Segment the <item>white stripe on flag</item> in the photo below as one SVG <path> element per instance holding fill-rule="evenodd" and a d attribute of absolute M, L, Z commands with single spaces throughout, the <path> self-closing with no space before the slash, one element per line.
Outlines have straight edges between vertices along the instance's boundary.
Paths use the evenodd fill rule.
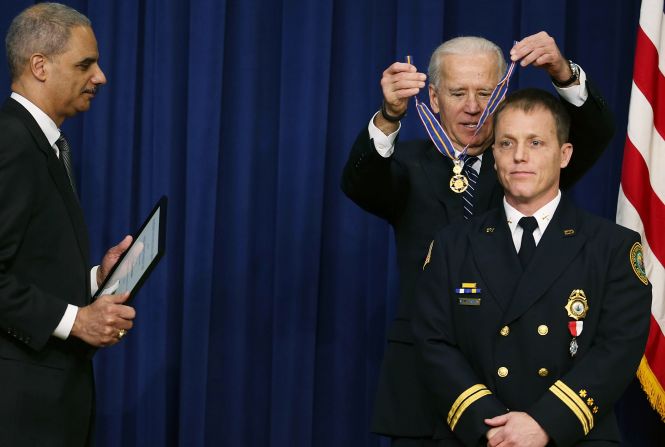
<path fill-rule="evenodd" d="M 660 14 L 656 13 L 640 14 L 639 25 L 647 36 L 658 49 L 665 48 L 665 33 L 663 33 L 663 23 L 664 19 L 663 10 L 663 0 L 643 0 L 641 10 L 660 11 Z M 661 72 L 665 72 L 665 54 L 659 54 L 659 68 Z"/>
<path fill-rule="evenodd" d="M 665 203 L 665 176 L 662 171 L 654 171 L 653 166 L 665 166 L 665 141 L 661 135 L 657 132 L 653 126 L 653 111 L 650 104 L 634 82 L 631 93 L 629 120 L 628 121 L 628 136 L 636 148 L 641 154 L 650 170 L 649 175 L 652 188 L 661 201 Z"/>

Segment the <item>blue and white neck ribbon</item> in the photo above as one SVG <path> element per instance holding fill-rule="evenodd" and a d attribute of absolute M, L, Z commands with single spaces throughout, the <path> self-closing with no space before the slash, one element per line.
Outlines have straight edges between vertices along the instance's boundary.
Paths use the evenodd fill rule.
<path fill-rule="evenodd" d="M 421 121 L 432 141 L 439 152 L 457 162 L 458 158 L 455 154 L 454 146 L 450 138 L 446 133 L 440 123 L 425 103 L 419 102 L 417 96 L 415 98 L 416 108 Z M 488 117 L 490 117 L 505 97 L 508 89 L 510 79 L 514 71 L 515 62 L 512 62 L 503 77 L 491 93 L 488 103 L 481 116 L 475 130 L 474 137 L 478 134 Z M 469 146 L 468 143 L 461 151 L 462 155 L 466 154 Z M 412 59 L 410 55 L 406 55 L 406 62 L 412 65 Z"/>
<path fill-rule="evenodd" d="M 511 62 L 510 66 L 504 76 L 499 82 L 491 94 L 485 109 L 481 115 L 474 134 L 476 136 L 489 116 L 493 115 L 499 105 L 505 97 L 508 89 L 510 79 L 513 73 L 515 65 L 515 62 Z"/>

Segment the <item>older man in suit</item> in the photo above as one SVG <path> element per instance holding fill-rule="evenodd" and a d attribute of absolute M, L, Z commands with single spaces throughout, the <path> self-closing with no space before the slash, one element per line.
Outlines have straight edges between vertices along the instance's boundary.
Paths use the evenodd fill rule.
<path fill-rule="evenodd" d="M 448 184 L 453 172 L 453 162 L 439 153 L 431 142 L 423 140 L 397 142 L 401 117 L 406 113 L 408 101 L 424 87 L 426 76 L 408 63 L 395 63 L 385 70 L 382 77 L 383 105 L 355 141 L 343 173 L 342 189 L 360 207 L 388 221 L 394 228 L 401 290 L 396 315 L 387 335 L 388 341 L 379 379 L 372 430 L 392 438 L 394 447 L 423 446 L 433 434 L 436 420 L 433 408 L 417 371 L 410 324 L 414 284 L 422 266 L 424 256 L 435 232 L 457 219 L 484 212 L 499 205 L 503 193 L 497 181 L 490 146 L 493 138 L 491 117 L 475 138 L 475 128 L 491 94 L 506 66 L 501 50 L 494 43 L 478 37 L 460 37 L 443 43 L 432 55 L 428 71 L 430 103 L 434 112 L 439 112 L 442 126 L 449 136 L 457 155 L 469 144 L 468 155 L 474 157 L 464 162 L 464 174 L 477 180 L 472 195 L 453 192 Z M 571 139 L 578 149 L 562 179 L 562 188 L 568 188 L 589 169 L 605 148 L 613 133 L 612 116 L 604 100 L 579 66 L 565 59 L 550 36 L 542 32 L 521 40 L 511 51 L 511 58 L 523 65 L 537 66 L 547 71 L 572 119 Z"/>
<path fill-rule="evenodd" d="M 559 190 L 561 170 L 569 164 L 574 147 L 568 142 L 569 117 L 561 104 L 549 93 L 532 88 L 512 94 L 496 113 L 493 151 L 497 175 L 505 193 L 502 206 L 474 218 L 467 224 L 452 224 L 437 234 L 423 267 L 424 271 L 416 286 L 413 332 L 423 363 L 422 371 L 437 412 L 441 445 L 539 447 L 548 445 L 609 447 L 618 445 L 620 440 L 613 406 L 637 370 L 649 330 L 651 289 L 644 267 L 639 234 L 576 208 Z"/>
<path fill-rule="evenodd" d="M 123 304 L 129 295 L 102 296 L 91 304 L 91 296 L 132 240 L 129 236 L 106 253 L 99 267 L 90 270 L 88 260 L 88 237 L 77 195 L 68 144 L 59 129 L 65 119 L 87 110 L 97 89 L 107 81 L 99 65 L 97 44 L 89 19 L 71 8 L 56 3 L 41 3 L 27 9 L 13 20 L 6 38 L 7 54 L 12 75 L 12 93 L 0 110 L 0 382 L 2 386 L 0 413 L 0 446 L 84 446 L 90 442 L 94 403 L 94 388 L 91 357 L 95 347 L 114 345 L 131 327 L 136 312 Z"/>

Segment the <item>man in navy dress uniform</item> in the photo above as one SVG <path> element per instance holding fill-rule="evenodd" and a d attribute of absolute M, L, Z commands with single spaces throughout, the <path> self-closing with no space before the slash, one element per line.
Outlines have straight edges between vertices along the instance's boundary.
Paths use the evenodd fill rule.
<path fill-rule="evenodd" d="M 431 245 L 416 290 L 412 327 L 421 360 L 424 379 L 434 401 L 439 425 L 435 438 L 446 439 L 441 445 L 537 446 L 618 445 L 619 437 L 613 407 L 637 369 L 647 338 L 650 318 L 651 288 L 644 270 L 639 234 L 578 209 L 559 190 L 560 170 L 568 165 L 574 148 L 568 141 L 570 119 L 560 102 L 543 90 L 529 89 L 516 92 L 501 105 L 495 116 L 494 160 L 498 178 L 504 190 L 503 206 L 476 217 L 469 223 L 454 224 L 439 232 Z"/>

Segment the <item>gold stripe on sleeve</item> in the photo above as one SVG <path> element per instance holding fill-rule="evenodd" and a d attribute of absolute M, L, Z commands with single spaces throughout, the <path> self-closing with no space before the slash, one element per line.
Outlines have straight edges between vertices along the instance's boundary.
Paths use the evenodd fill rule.
<path fill-rule="evenodd" d="M 576 403 L 570 399 L 568 395 L 560 389 L 555 385 L 550 386 L 550 391 L 564 403 L 578 419 L 581 424 L 583 429 L 584 435 L 588 434 L 590 430 L 588 420 L 585 416 L 582 411 Z"/>
<path fill-rule="evenodd" d="M 484 384 L 475 384 L 461 393 L 452 405 L 447 418 L 447 423 L 452 431 L 465 410 L 478 399 L 491 393 Z"/>
<path fill-rule="evenodd" d="M 587 419 L 589 424 L 589 430 L 593 429 L 594 425 L 594 417 L 591 410 L 579 396 L 569 387 L 565 383 L 560 380 L 557 380 L 554 385 L 558 387 L 562 391 L 579 407 Z"/>
<path fill-rule="evenodd" d="M 454 430 L 460 418 L 463 414 L 466 409 L 472 404 L 481 398 L 488 395 L 493 394 L 487 389 L 485 388 L 478 391 L 470 396 L 459 406 L 458 410 L 455 415 L 449 423 L 450 429 Z"/>

